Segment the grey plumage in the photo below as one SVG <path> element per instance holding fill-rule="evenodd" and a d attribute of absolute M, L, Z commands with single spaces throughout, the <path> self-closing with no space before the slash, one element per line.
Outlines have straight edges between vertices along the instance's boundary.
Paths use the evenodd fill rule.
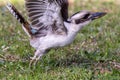
<path fill-rule="evenodd" d="M 30 18 L 32 28 L 37 30 L 36 34 L 33 36 L 38 36 L 40 37 L 41 35 L 45 35 L 44 36 L 51 33 L 60 34 L 66 34 L 66 28 L 64 26 L 63 21 L 67 21 L 68 15 L 68 1 L 66 0 L 33 0 L 35 1 L 31 0 L 26 0 L 26 7 L 28 12 L 29 20 Z"/>

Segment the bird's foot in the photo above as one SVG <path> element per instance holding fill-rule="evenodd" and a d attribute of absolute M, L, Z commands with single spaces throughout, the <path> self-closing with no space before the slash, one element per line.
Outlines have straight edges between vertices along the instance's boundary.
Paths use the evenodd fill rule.
<path fill-rule="evenodd" d="M 34 55 L 34 56 L 29 59 L 31 59 L 29 65 L 30 70 L 31 68 L 35 69 L 36 67 L 36 65 L 39 60 L 44 53 L 46 51 L 43 51 L 37 50 Z"/>
<path fill-rule="evenodd" d="M 39 59 L 37 58 L 32 57 L 29 59 L 31 59 L 29 64 L 29 68 L 32 69 L 32 68 L 35 69 L 36 67 L 36 65 Z"/>

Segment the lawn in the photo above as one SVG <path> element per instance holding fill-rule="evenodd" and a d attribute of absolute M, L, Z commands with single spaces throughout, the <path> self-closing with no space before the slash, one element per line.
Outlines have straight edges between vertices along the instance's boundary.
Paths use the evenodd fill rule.
<path fill-rule="evenodd" d="M 0 80 L 120 80 L 120 1 L 118 0 L 76 0 L 74 4 L 71 4 L 70 8 L 69 9 L 69 13 L 70 15 L 80 10 L 100 11 L 104 11 L 108 13 L 106 16 L 93 22 L 82 29 L 78 34 L 74 42 L 70 45 L 63 48 L 56 49 L 52 49 L 49 53 L 42 57 L 42 58 L 37 65 L 35 69 L 29 69 L 29 57 L 34 55 L 34 49 L 30 46 L 29 41 L 29 39 L 24 32 L 21 27 L 21 26 L 5 7 L 2 0 L 1 2 L 0 0 Z M 15 6 L 23 15 L 27 20 L 26 12 L 23 0 L 12 0 L 12 1 Z"/>

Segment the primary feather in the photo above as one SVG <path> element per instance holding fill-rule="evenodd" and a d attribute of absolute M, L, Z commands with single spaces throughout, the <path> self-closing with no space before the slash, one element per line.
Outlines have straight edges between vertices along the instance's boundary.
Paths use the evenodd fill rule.
<path fill-rule="evenodd" d="M 30 18 L 32 28 L 36 29 L 37 30 L 37 34 L 36 34 L 37 36 L 39 32 L 39 35 L 47 35 L 48 33 L 51 34 L 49 33 L 62 34 L 66 34 L 66 29 L 63 23 L 63 21 L 66 21 L 68 17 L 68 1 L 66 0 L 26 0 L 26 7 L 28 12 L 29 20 Z"/>

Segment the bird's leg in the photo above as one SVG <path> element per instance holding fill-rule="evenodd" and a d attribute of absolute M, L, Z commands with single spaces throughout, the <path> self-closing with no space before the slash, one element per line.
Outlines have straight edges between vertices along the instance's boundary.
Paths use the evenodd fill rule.
<path fill-rule="evenodd" d="M 36 59 L 37 55 L 36 57 L 35 54 L 33 58 L 32 56 L 29 64 L 29 68 L 31 68 L 33 63 L 37 60 Z"/>
<path fill-rule="evenodd" d="M 43 54 L 42 55 L 40 54 L 36 59 L 33 64 L 35 67 L 37 63 Z"/>
<path fill-rule="evenodd" d="M 36 50 L 35 54 L 34 55 L 31 59 L 29 66 L 31 69 L 32 65 L 34 65 L 35 68 L 36 64 L 41 57 L 44 53 L 44 51 Z"/>

